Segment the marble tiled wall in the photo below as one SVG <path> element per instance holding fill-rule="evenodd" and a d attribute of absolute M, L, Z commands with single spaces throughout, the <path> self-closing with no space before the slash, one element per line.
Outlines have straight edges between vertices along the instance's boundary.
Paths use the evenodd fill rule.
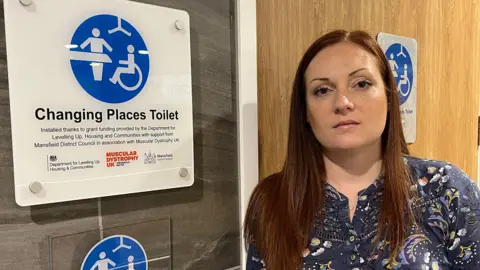
<path fill-rule="evenodd" d="M 84 257 L 83 251 L 99 236 L 99 228 L 105 228 L 104 234 L 109 234 L 109 228 L 167 218 L 168 225 L 137 228 L 136 234 L 141 238 L 163 239 L 163 243 L 151 243 L 153 253 L 171 255 L 172 269 L 226 269 L 239 265 L 239 221 L 237 163 L 235 71 L 234 15 L 234 0 L 145 0 L 140 2 L 182 9 L 190 13 L 192 54 L 195 163 L 195 183 L 191 188 L 138 194 L 22 208 L 16 205 L 14 198 L 13 179 L 13 170 L 4 23 L 2 1 L 0 35 L 0 269 L 25 270 L 49 269 L 50 248 L 61 254 L 54 259 L 62 259 L 60 270 L 80 269 L 76 262 Z M 50 247 L 48 238 L 63 235 L 71 235 L 54 242 Z M 168 264 L 157 263 L 149 269 L 163 269 Z M 110 232 L 122 233 L 121 227 Z"/>

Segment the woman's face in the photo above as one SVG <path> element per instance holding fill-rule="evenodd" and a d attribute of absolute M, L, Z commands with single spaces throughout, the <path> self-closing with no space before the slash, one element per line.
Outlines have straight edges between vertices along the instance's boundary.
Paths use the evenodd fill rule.
<path fill-rule="evenodd" d="M 387 100 L 385 87 L 379 70 L 377 61 L 374 56 L 357 45 L 350 42 L 343 42 L 323 49 L 315 56 L 309 65 L 305 73 L 306 98 L 307 106 L 307 119 L 317 139 L 326 150 L 343 149 L 352 149 L 376 143 L 380 143 L 380 139 L 385 127 L 387 114 Z"/>

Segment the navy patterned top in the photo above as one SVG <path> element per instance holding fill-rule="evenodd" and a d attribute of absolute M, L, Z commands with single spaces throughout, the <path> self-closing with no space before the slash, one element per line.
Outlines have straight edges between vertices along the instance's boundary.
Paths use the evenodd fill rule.
<path fill-rule="evenodd" d="M 348 199 L 327 184 L 324 209 L 325 214 L 324 225 L 316 225 L 309 244 L 303 252 L 303 264 L 297 269 L 314 270 L 328 269 L 335 270 L 398 269 L 439 270 L 444 269 L 480 269 L 480 257 L 478 251 L 480 240 L 480 191 L 476 184 L 460 169 L 446 162 L 420 159 L 408 156 L 405 161 L 411 169 L 416 182 L 411 188 L 418 191 L 420 199 L 410 205 L 422 214 L 419 222 L 412 227 L 400 253 L 394 261 L 388 261 L 389 251 L 388 242 L 381 240 L 372 254 L 372 247 L 377 230 L 382 199 L 383 183 L 382 178 L 376 179 L 359 197 L 357 207 L 352 222 L 348 216 Z M 264 263 L 253 243 L 249 245 L 246 270 L 271 270 Z"/>

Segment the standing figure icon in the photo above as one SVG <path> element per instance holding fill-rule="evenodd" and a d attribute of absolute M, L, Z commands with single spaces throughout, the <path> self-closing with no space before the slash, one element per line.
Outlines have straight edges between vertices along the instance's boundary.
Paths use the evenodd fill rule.
<path fill-rule="evenodd" d="M 128 262 L 128 269 L 126 270 L 135 270 L 134 267 L 134 258 L 133 256 L 129 256 L 128 259 L 129 264 Z"/>
<path fill-rule="evenodd" d="M 394 57 L 393 53 L 390 53 L 390 58 L 388 62 L 389 62 L 393 75 L 395 78 L 398 77 L 398 74 L 396 70 L 398 69 L 398 66 L 394 58 Z"/>
<path fill-rule="evenodd" d="M 80 45 L 81 50 L 90 45 L 90 52 L 94 53 L 103 54 L 103 48 L 105 47 L 108 51 L 112 52 L 113 48 L 102 38 L 100 38 L 100 30 L 95 27 L 92 31 L 93 37 L 90 37 Z M 102 81 L 103 65 L 102 61 L 92 62 L 96 59 L 89 59 L 88 55 L 95 56 L 94 54 L 89 54 L 84 52 L 82 55 L 85 56 L 85 61 L 92 61 L 91 65 L 95 81 Z"/>
<path fill-rule="evenodd" d="M 116 266 L 116 264 L 112 261 L 110 259 L 106 258 L 106 254 L 105 252 L 101 252 L 99 256 L 100 260 L 99 260 L 89 269 L 92 270 L 107 270 L 109 269 L 109 265 Z"/>

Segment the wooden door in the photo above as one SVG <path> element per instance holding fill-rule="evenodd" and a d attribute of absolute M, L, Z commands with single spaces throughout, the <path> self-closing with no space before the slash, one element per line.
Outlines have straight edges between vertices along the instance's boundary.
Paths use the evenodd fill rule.
<path fill-rule="evenodd" d="M 449 161 L 458 166 L 474 179 L 477 179 L 477 120 L 479 108 L 480 60 L 480 16 L 479 0 L 335 0 L 257 0 L 258 78 L 260 177 L 262 178 L 280 169 L 285 155 L 291 87 L 297 65 L 303 52 L 318 37 L 329 30 L 340 29 L 353 30 L 358 29 L 365 30 L 373 35 L 383 32 L 415 38 L 418 42 L 417 93 L 417 139 L 410 147 L 412 154 L 422 157 Z"/>

